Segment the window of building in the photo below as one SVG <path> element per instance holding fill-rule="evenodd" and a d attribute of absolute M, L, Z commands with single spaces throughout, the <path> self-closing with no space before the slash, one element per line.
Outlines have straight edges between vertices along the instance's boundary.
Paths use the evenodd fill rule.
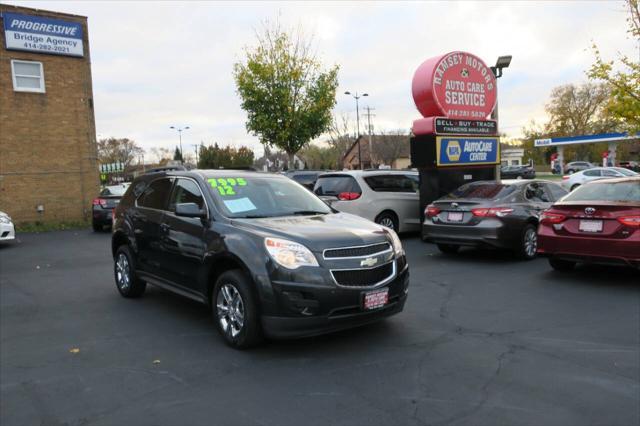
<path fill-rule="evenodd" d="M 41 62 L 15 60 L 11 60 L 12 69 L 13 83 L 14 91 L 27 92 L 45 93 L 45 87 L 43 67 Z"/>

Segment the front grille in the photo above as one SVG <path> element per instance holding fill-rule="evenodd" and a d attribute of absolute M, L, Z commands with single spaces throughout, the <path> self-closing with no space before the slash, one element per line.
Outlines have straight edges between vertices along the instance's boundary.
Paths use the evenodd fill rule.
<path fill-rule="evenodd" d="M 344 248 L 330 249 L 325 250 L 324 255 L 324 259 L 335 258 L 341 258 L 354 257 L 367 256 L 378 253 L 386 251 L 390 249 L 390 244 L 386 242 L 382 243 L 365 246 Z"/>
<path fill-rule="evenodd" d="M 375 268 L 367 269 L 339 270 L 335 270 L 331 272 L 337 284 L 344 286 L 359 287 L 364 287 L 373 286 L 384 281 L 392 276 L 394 272 L 394 262 L 390 262 L 386 264 Z"/>

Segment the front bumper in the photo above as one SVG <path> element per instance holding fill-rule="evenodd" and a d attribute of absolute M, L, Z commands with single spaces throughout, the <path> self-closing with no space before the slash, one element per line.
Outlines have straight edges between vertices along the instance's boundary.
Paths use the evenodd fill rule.
<path fill-rule="evenodd" d="M 513 247 L 513 232 L 509 231 L 503 222 L 496 220 L 484 220 L 476 225 L 450 225 L 442 223 L 434 223 L 428 219 L 423 222 L 422 231 L 422 239 L 433 243 L 475 247 L 491 247 L 504 249 Z"/>
<path fill-rule="evenodd" d="M 13 224 L 14 223 L 0 223 L 0 241 L 7 241 L 14 240 L 15 238 L 15 228 Z"/>
<path fill-rule="evenodd" d="M 277 294 L 282 311 L 289 315 L 283 316 L 263 315 L 261 319 L 264 332 L 266 336 L 281 339 L 314 336 L 365 325 L 399 313 L 403 310 L 407 297 L 409 282 L 409 267 L 405 267 L 394 279 L 384 286 L 373 289 L 369 288 L 341 288 L 336 286 L 326 287 L 285 282 L 273 282 L 274 289 Z M 365 292 L 379 289 L 389 287 L 389 302 L 383 307 L 368 311 L 363 310 L 362 305 L 363 296 Z"/>

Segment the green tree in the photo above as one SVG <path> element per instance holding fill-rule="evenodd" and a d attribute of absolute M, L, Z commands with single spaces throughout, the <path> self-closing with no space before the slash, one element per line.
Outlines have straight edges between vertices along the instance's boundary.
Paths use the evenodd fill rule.
<path fill-rule="evenodd" d="M 233 163 L 234 167 L 249 167 L 253 165 L 254 159 L 254 152 L 250 149 L 248 147 L 242 146 L 234 153 L 233 158 Z"/>
<path fill-rule="evenodd" d="M 547 163 L 555 148 L 534 148 L 534 139 L 568 136 L 586 135 L 613 131 L 617 129 L 618 123 L 610 114 L 607 108 L 610 92 L 609 86 L 601 83 L 586 83 L 582 85 L 569 84 L 553 88 L 549 101 L 545 107 L 549 119 L 544 125 L 539 125 L 533 122 L 524 129 L 523 147 L 525 151 L 525 161 L 533 160 L 535 164 Z M 585 144 L 565 147 L 564 152 L 565 161 L 581 160 L 586 161 L 600 161 L 602 152 L 607 149 L 606 143 L 604 144 Z"/>
<path fill-rule="evenodd" d="M 173 158 L 174 161 L 178 161 L 183 162 L 183 157 L 181 152 L 179 148 L 176 146 L 174 153 Z"/>
<path fill-rule="evenodd" d="M 289 158 L 289 165 L 293 165 L 293 157 L 304 146 L 327 130 L 331 123 L 331 111 L 335 104 L 338 66 L 325 70 L 313 52 L 310 38 L 306 38 L 300 31 L 294 34 L 283 31 L 278 24 L 272 26 L 267 23 L 257 35 L 257 46 L 246 50 L 246 60 L 234 64 L 234 77 L 242 108 L 247 112 L 246 130 L 260 138 L 260 142 L 267 147 L 276 147 L 286 152 Z"/>
<path fill-rule="evenodd" d="M 611 87 L 611 95 L 607 104 L 607 108 L 612 117 L 616 118 L 622 125 L 624 130 L 635 132 L 640 131 L 640 62 L 620 53 L 617 61 L 605 61 L 601 56 L 600 50 L 594 42 L 592 47 L 595 57 L 595 62 L 588 71 L 587 74 L 592 80 L 605 82 Z M 627 19 L 629 26 L 628 33 L 631 39 L 640 46 L 640 0 L 625 0 L 630 14 Z"/>
<path fill-rule="evenodd" d="M 199 149 L 200 156 L 199 154 L 198 168 L 203 169 L 214 169 L 240 167 L 248 167 L 252 165 L 254 160 L 254 153 L 247 147 L 243 146 L 237 149 L 229 146 L 222 148 L 216 143 L 212 146 L 206 146 L 202 143 Z"/>

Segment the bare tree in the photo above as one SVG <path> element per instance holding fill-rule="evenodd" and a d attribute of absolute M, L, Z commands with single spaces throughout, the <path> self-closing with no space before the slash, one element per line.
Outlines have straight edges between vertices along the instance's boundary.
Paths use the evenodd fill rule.
<path fill-rule="evenodd" d="M 334 114 L 332 118 L 332 122 L 328 132 L 329 139 L 327 141 L 331 147 L 335 150 L 341 165 L 342 159 L 354 142 L 354 139 L 349 135 L 349 131 L 351 124 L 347 114 L 343 114 L 339 116 Z"/>
<path fill-rule="evenodd" d="M 132 164 L 145 151 L 134 141 L 127 138 L 108 138 L 106 139 L 102 139 L 97 142 L 98 157 L 99 161 L 103 164 L 118 162 L 124 163 L 125 168 Z"/>
<path fill-rule="evenodd" d="M 405 150 L 406 152 L 409 141 L 409 137 L 404 131 L 400 130 L 384 132 L 374 137 L 372 151 L 373 149 L 372 163 L 392 165 L 394 161 L 398 159 Z"/>

